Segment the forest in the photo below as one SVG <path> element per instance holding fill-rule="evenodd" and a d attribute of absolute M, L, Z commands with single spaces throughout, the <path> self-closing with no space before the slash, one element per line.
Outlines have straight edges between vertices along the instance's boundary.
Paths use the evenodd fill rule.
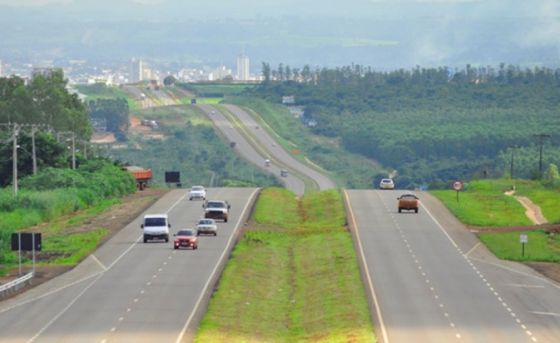
<path fill-rule="evenodd" d="M 325 68 L 313 70 L 307 65 L 301 70 L 280 64 L 276 70 L 263 62 L 264 83 L 247 91 L 248 95 L 257 96 L 279 104 L 284 96 L 295 96 L 295 105 L 303 108 L 302 123 L 315 122 L 310 128 L 314 133 L 328 137 L 338 138 L 346 149 L 375 160 L 397 171 L 397 182 L 400 187 L 415 187 L 425 185 L 436 187 L 448 185 L 450 180 L 506 176 L 514 170 L 514 177 L 539 178 L 550 164 L 558 164 L 560 153 L 557 147 L 560 142 L 560 70 L 537 67 L 531 69 L 502 64 L 497 67 L 475 67 L 468 65 L 463 69 L 437 68 L 419 68 L 382 72 L 358 65 L 329 69 Z"/>

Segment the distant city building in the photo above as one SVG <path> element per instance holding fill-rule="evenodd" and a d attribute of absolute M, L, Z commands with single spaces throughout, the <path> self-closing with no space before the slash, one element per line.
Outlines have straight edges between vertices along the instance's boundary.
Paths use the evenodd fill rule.
<path fill-rule="evenodd" d="M 214 81 L 221 80 L 229 76 L 231 77 L 232 73 L 231 69 L 227 69 L 227 67 L 222 65 L 217 68 L 209 73 L 208 76 L 208 81 Z"/>
<path fill-rule="evenodd" d="M 46 78 L 51 76 L 54 72 L 58 71 L 62 71 L 62 69 L 61 68 L 47 67 L 34 67 L 31 72 L 31 78 L 34 78 L 38 76 L 42 76 Z"/>
<path fill-rule="evenodd" d="M 0 59 L 0 77 L 4 76 L 3 75 L 2 61 Z"/>
<path fill-rule="evenodd" d="M 144 80 L 144 68 L 142 60 L 138 59 L 138 60 L 133 58 L 130 63 L 129 80 L 130 83 L 135 83 Z"/>
<path fill-rule="evenodd" d="M 250 64 L 249 59 L 246 55 L 242 54 L 238 56 L 237 61 L 237 79 L 245 81 L 249 80 L 250 76 L 249 70 Z"/>

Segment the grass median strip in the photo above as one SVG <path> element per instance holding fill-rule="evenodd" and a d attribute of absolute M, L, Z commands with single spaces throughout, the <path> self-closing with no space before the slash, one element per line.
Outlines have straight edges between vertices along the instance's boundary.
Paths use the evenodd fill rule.
<path fill-rule="evenodd" d="M 273 157 L 270 151 L 259 143 L 257 141 L 256 137 L 243 125 L 241 121 L 226 108 L 223 106 L 215 106 L 238 130 L 246 139 L 253 148 L 259 152 L 262 156 L 267 156 L 276 163 L 284 167 L 299 178 L 302 179 L 305 185 L 306 191 L 311 190 L 318 190 L 319 188 L 317 182 L 308 176 L 298 171 L 293 169 L 289 166 L 278 160 Z M 277 134 L 275 140 L 278 140 L 278 136 Z"/>
<path fill-rule="evenodd" d="M 374 342 L 375 338 L 350 233 L 344 228 L 345 220 L 344 209 L 340 193 L 334 190 L 312 193 L 298 200 L 290 191 L 278 188 L 268 188 L 262 192 L 257 204 L 253 221 L 233 252 L 196 337 L 196 342 L 350 342 Z"/>

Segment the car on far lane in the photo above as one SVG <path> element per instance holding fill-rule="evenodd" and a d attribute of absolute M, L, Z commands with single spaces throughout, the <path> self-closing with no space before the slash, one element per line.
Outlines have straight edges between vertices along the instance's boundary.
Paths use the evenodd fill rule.
<path fill-rule="evenodd" d="M 398 202 L 398 212 L 401 213 L 403 209 L 404 210 L 412 210 L 416 212 L 414 213 L 418 213 L 419 207 L 419 198 L 414 194 L 410 193 L 406 193 L 401 195 L 401 196 L 397 198 Z"/>
<path fill-rule="evenodd" d="M 382 189 L 394 189 L 395 187 L 393 180 L 390 178 L 383 178 L 380 182 L 379 188 Z"/>
<path fill-rule="evenodd" d="M 198 199 L 205 200 L 206 198 L 206 191 L 204 187 L 199 185 L 194 185 L 196 186 L 192 186 L 188 194 L 189 200 Z"/>
<path fill-rule="evenodd" d="M 217 236 L 217 225 L 215 220 L 210 218 L 201 218 L 196 225 L 197 235 L 206 234 L 210 234 L 216 236 Z"/>
<path fill-rule="evenodd" d="M 198 247 L 198 241 L 197 236 L 196 229 L 190 228 L 180 229 L 175 235 L 174 245 L 174 249 L 185 248 L 191 248 L 195 251 Z"/>

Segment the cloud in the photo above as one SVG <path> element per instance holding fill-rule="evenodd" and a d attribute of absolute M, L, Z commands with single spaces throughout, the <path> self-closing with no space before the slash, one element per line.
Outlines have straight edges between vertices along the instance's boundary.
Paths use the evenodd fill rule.
<path fill-rule="evenodd" d="M 538 3 L 538 6 L 534 7 L 535 11 L 534 15 L 535 19 L 533 28 L 529 30 L 523 35 L 520 38 L 521 45 L 525 47 L 535 47 L 553 45 L 560 48 L 558 37 L 560 37 L 560 3 L 556 0 L 543 0 Z"/>
<path fill-rule="evenodd" d="M 48 5 L 53 4 L 66 4 L 73 3 L 73 0 L 0 0 L 0 6 L 17 7 L 35 7 Z"/>

